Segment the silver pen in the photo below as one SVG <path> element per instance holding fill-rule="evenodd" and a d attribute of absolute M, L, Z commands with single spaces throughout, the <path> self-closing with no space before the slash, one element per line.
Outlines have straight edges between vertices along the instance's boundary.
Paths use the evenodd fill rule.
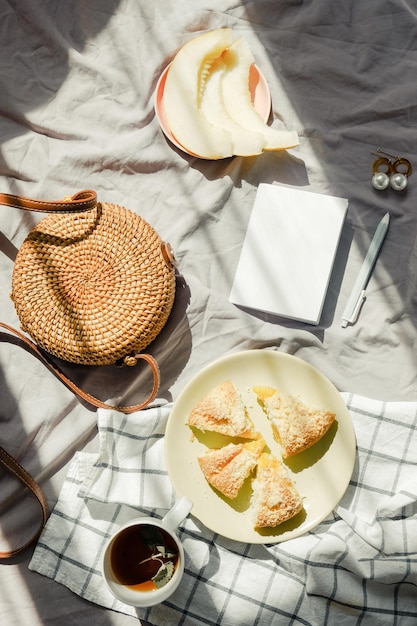
<path fill-rule="evenodd" d="M 387 232 L 389 224 L 389 213 L 386 213 L 378 225 L 363 263 L 354 285 L 353 289 L 342 316 L 342 327 L 345 328 L 350 324 L 354 324 L 357 319 L 363 302 L 366 296 L 366 287 Z"/>

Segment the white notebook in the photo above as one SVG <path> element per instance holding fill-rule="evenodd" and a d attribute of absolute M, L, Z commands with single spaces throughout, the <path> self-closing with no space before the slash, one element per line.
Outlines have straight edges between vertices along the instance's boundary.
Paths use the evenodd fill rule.
<path fill-rule="evenodd" d="M 258 188 L 229 299 L 237 305 L 317 325 L 320 319 L 348 205 L 348 200 L 283 186 L 263 183 Z"/>

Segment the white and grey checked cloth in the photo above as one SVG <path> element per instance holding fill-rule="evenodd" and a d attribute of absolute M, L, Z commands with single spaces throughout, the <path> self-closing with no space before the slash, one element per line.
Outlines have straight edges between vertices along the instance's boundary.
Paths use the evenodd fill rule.
<path fill-rule="evenodd" d="M 353 420 L 357 438 L 357 458 L 351 482 L 337 509 L 313 531 L 299 538 L 271 546 L 250 545 L 230 541 L 208 530 L 191 516 L 179 528 L 187 559 L 184 578 L 178 590 L 163 604 L 147 609 L 134 609 L 115 600 L 106 590 L 101 579 L 100 562 L 104 543 L 122 522 L 139 514 L 149 514 L 162 517 L 176 500 L 166 471 L 163 446 L 164 431 L 171 404 L 126 416 L 112 411 L 98 410 L 100 449 L 98 454 L 77 453 L 72 462 L 58 501 L 40 538 L 29 567 L 67 586 L 75 593 L 96 604 L 146 620 L 156 626 L 259 626 L 301 624 L 312 626 L 381 625 L 416 626 L 417 615 L 417 403 L 385 403 L 343 393 Z"/>

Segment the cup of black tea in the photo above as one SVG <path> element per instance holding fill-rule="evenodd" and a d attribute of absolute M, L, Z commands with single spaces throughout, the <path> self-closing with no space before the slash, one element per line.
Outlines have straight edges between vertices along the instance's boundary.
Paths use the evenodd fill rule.
<path fill-rule="evenodd" d="M 148 517 L 136 518 L 123 525 L 110 539 L 105 547 L 102 564 L 103 577 L 111 593 L 122 602 L 136 607 L 149 607 L 164 601 L 178 588 L 184 571 L 184 552 L 182 544 L 175 531 L 179 525 L 188 515 L 192 507 L 192 503 L 188 498 L 182 497 L 163 519 Z"/>

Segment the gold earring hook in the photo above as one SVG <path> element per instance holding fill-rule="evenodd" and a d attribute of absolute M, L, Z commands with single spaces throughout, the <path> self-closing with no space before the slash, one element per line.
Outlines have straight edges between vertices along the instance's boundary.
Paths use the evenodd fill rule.
<path fill-rule="evenodd" d="M 395 156 L 391 154 L 386 152 L 379 148 L 376 149 L 376 153 L 374 152 L 373 154 L 379 153 L 377 154 L 383 154 L 393 159 L 398 160 L 400 159 L 400 156 Z"/>

